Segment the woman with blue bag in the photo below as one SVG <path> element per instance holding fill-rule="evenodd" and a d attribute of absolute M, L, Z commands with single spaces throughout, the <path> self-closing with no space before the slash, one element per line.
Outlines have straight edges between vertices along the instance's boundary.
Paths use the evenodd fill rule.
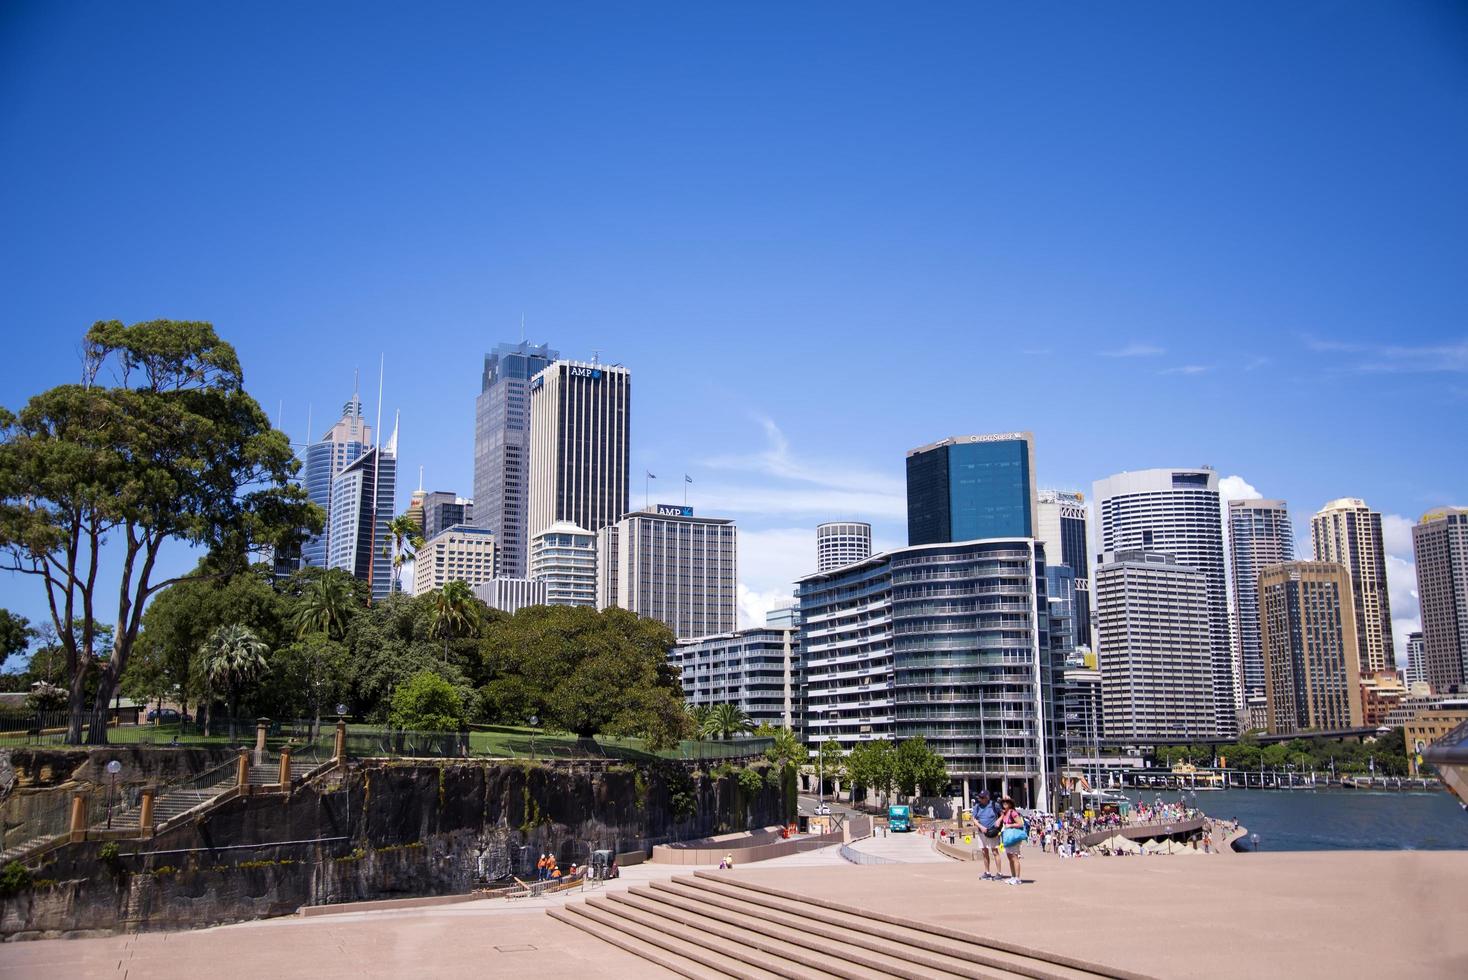
<path fill-rule="evenodd" d="M 999 819 L 999 825 L 1001 829 L 1001 846 L 1007 857 L 1011 875 L 1007 880 L 1008 885 L 1021 885 L 1020 870 L 1021 846 L 1028 837 L 1024 818 L 1017 809 L 1012 798 L 1005 795 L 1000 801 L 1002 808 Z"/>

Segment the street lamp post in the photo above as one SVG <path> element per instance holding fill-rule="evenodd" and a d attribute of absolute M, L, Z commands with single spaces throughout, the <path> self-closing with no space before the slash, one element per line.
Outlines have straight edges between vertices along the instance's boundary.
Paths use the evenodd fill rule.
<path fill-rule="evenodd" d="M 116 776 L 121 769 L 121 763 L 116 760 L 112 760 L 107 763 L 105 768 L 110 778 L 107 805 L 107 817 L 106 826 L 109 831 L 112 827 L 112 804 L 115 788 Z"/>

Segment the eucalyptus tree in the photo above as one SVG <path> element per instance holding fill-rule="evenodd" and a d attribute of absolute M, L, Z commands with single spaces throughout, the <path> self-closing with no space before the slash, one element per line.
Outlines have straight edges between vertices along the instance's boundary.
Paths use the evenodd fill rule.
<path fill-rule="evenodd" d="M 126 326 L 118 321 L 96 322 L 84 336 L 80 383 L 57 386 L 33 396 L 17 414 L 0 408 L 0 567 L 35 577 L 43 586 L 52 622 L 64 648 L 68 675 L 69 743 L 94 743 L 107 742 L 108 706 L 127 667 L 148 600 L 169 585 L 202 575 L 226 576 L 248 566 L 250 553 L 293 546 L 322 526 L 323 514 L 291 480 L 300 467 L 287 440 L 245 390 L 238 356 L 208 323 L 159 320 Z M 174 576 L 159 574 L 159 558 L 170 543 L 205 549 L 208 568 Z M 96 625 L 106 618 L 115 623 L 115 641 L 106 656 L 98 654 Z M 89 711 L 86 704 L 87 682 L 95 669 L 96 686 Z M 107 617 L 102 606 L 114 595 L 117 605 Z M 101 383 L 106 368 L 115 384 Z"/>

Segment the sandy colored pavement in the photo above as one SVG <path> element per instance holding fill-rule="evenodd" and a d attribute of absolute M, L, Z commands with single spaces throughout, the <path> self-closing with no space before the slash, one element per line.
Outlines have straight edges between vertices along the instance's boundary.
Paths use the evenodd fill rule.
<path fill-rule="evenodd" d="M 1024 885 L 977 881 L 980 866 L 965 862 L 782 870 L 754 865 L 730 873 L 750 880 L 820 898 L 919 919 L 1162 978 L 1183 977 L 1468 977 L 1468 851 L 1310 852 L 1243 854 L 1226 859 L 1188 856 L 1086 858 L 1062 859 L 1027 848 L 1023 861 Z"/>
<path fill-rule="evenodd" d="M 927 858 L 928 838 L 904 834 L 882 848 L 908 864 L 857 866 L 842 861 L 834 848 L 723 872 L 791 891 L 943 924 L 1158 977 L 1466 977 L 1468 970 L 1468 852 L 1261 853 L 1220 860 L 1189 856 L 1068 859 L 1027 851 L 1022 886 L 977 881 L 977 864 Z M 0 949 L 0 976 L 182 980 L 270 977 L 342 978 L 530 976 L 590 980 L 668 976 L 664 971 L 546 915 L 544 909 L 599 893 L 591 889 L 531 900 L 485 900 L 427 908 L 284 918 L 198 931 L 4 944 Z M 693 872 L 695 868 L 646 865 L 628 868 L 612 889 Z"/>

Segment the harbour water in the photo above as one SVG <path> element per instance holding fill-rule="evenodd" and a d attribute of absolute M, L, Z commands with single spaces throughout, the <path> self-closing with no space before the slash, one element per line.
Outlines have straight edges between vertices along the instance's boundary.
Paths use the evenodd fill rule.
<path fill-rule="evenodd" d="M 1323 789 L 1319 790 L 1220 790 L 1192 793 L 1168 791 L 1127 790 L 1127 795 L 1135 801 L 1177 801 L 1181 795 L 1212 817 L 1237 820 L 1259 838 L 1259 850 L 1313 851 L 1318 850 L 1468 849 L 1468 815 L 1451 794 L 1440 791 L 1420 792 Z"/>

